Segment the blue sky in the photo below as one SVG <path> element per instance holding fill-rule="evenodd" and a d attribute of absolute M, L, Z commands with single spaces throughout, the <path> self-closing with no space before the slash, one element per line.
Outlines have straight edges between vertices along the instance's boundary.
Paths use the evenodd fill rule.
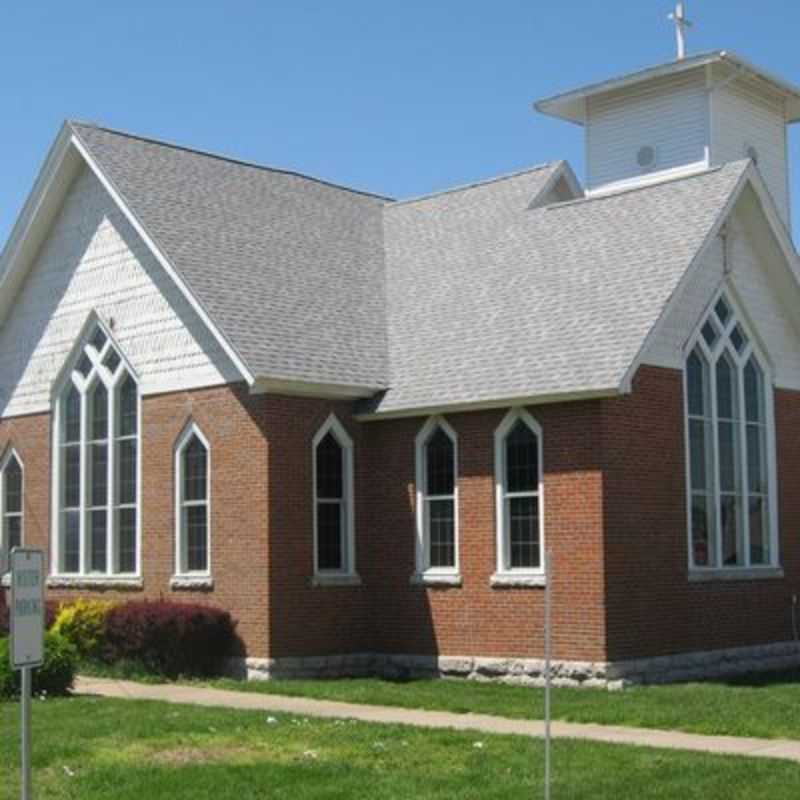
<path fill-rule="evenodd" d="M 583 176 L 581 129 L 531 112 L 531 101 L 569 88 L 674 57 L 674 32 L 666 18 L 673 0 L 494 0 L 490 3 L 467 0 L 340 0 L 336 2 L 208 0 L 26 2 L 15 0 L 4 5 L 0 62 L 0 244 L 4 242 L 63 118 L 73 117 L 307 173 L 396 197 L 416 195 L 563 157 Z M 794 0 L 691 0 L 688 11 L 696 23 L 690 38 L 690 53 L 724 46 L 789 79 L 800 83 L 800 4 Z M 792 133 L 793 196 L 800 192 L 800 133 Z"/>

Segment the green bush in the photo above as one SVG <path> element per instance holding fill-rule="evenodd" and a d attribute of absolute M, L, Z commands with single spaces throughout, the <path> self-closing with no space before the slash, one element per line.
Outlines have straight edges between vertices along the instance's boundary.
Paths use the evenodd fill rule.
<path fill-rule="evenodd" d="M 103 643 L 103 638 L 106 627 L 106 618 L 115 604 L 109 601 L 79 599 L 61 607 L 52 629 L 56 633 L 65 637 L 76 649 L 80 658 L 92 658 L 96 656 Z"/>
<path fill-rule="evenodd" d="M 45 635 L 45 660 L 43 665 L 33 671 L 33 694 L 66 695 L 73 685 L 78 659 L 76 650 L 64 636 L 48 631 Z M 0 697 L 13 697 L 19 693 L 21 673 L 10 667 L 10 640 L 3 637 L 0 641 Z"/>

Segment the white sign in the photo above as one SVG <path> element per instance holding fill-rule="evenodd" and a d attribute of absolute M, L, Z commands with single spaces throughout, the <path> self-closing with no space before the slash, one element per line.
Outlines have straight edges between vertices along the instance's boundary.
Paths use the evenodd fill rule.
<path fill-rule="evenodd" d="M 11 576 L 11 597 L 10 620 L 11 646 L 11 666 L 16 669 L 28 668 L 40 666 L 44 659 L 44 629 L 45 613 L 44 590 L 44 557 L 41 551 L 15 547 L 10 556 Z"/>

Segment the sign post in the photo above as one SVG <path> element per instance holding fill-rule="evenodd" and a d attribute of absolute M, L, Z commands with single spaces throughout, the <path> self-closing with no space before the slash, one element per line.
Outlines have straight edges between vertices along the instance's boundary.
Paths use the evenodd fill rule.
<path fill-rule="evenodd" d="M 10 616 L 11 648 L 11 667 L 21 671 L 21 800 L 31 800 L 31 716 L 32 670 L 44 662 L 44 557 L 41 551 L 15 547 L 10 556 L 11 576 L 11 601 Z"/>
<path fill-rule="evenodd" d="M 552 552 L 546 551 L 544 568 L 545 574 L 545 607 L 544 611 L 545 641 L 545 759 L 544 796 L 545 800 L 550 800 L 551 794 L 551 666 L 552 634 L 551 630 L 552 622 Z"/>

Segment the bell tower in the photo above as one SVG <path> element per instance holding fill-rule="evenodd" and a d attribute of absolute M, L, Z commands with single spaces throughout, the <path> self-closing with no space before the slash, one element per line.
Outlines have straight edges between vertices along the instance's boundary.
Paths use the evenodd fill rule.
<path fill-rule="evenodd" d="M 684 4 L 679 3 L 674 16 L 677 28 L 679 56 L 677 60 L 560 94 L 535 103 L 536 110 L 584 127 L 585 137 L 587 195 L 600 194 L 681 177 L 743 159 L 751 159 L 757 166 L 787 228 L 791 227 L 787 126 L 800 120 L 800 89 L 725 50 L 685 56 L 685 33 L 687 25 Z"/>

